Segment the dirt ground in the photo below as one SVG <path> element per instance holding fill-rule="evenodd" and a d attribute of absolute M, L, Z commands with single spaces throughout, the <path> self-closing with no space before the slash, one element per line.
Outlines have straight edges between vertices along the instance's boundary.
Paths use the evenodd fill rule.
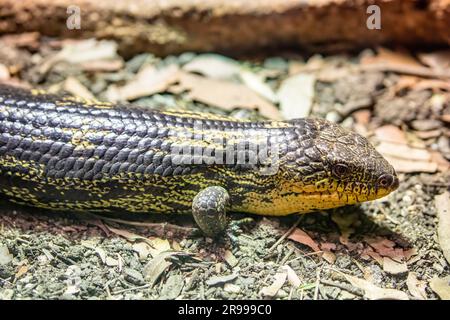
<path fill-rule="evenodd" d="M 0 81 L 57 92 L 64 91 L 87 98 L 114 101 L 128 101 L 153 108 L 177 108 L 232 115 L 238 118 L 255 119 L 308 116 L 326 118 L 367 136 L 395 167 L 401 180 L 399 189 L 383 199 L 327 211 L 279 218 L 234 214 L 228 233 L 216 241 L 200 235 L 191 217 L 122 214 L 111 216 L 74 213 L 58 213 L 17 206 L 3 199 L 0 204 L 0 299 L 437 299 L 450 297 L 450 266 L 443 253 L 450 247 L 448 235 L 438 234 L 439 224 L 450 223 L 448 210 L 450 183 L 450 54 L 438 52 L 408 52 L 390 49 L 367 50 L 350 55 L 320 56 L 303 56 L 298 52 L 284 52 L 276 56 L 229 58 L 213 54 L 188 53 L 161 58 L 144 53 L 126 61 L 117 54 L 114 42 L 70 41 L 42 38 L 33 33 L 0 38 Z"/>

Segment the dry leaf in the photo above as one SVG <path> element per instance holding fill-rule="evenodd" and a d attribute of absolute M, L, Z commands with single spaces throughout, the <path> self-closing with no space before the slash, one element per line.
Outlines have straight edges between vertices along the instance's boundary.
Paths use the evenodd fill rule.
<path fill-rule="evenodd" d="M 132 100 L 157 93 L 166 91 L 171 84 L 175 83 L 178 79 L 178 75 L 179 69 L 177 65 L 170 65 L 163 68 L 159 69 L 152 65 L 148 65 L 140 70 L 136 75 L 135 78 L 122 87 L 110 86 L 106 94 L 109 101 L 117 101 Z"/>
<path fill-rule="evenodd" d="M 151 251 L 152 248 L 151 247 L 148 243 L 144 242 L 137 242 L 139 243 L 134 243 L 132 246 L 133 250 L 137 252 L 139 256 L 139 259 L 142 261 L 146 260 Z"/>
<path fill-rule="evenodd" d="M 408 159 L 416 161 L 430 161 L 431 157 L 430 153 L 425 149 L 414 148 L 409 146 L 405 144 L 401 144 L 382 141 L 376 148 L 381 154 L 399 158 L 402 159 Z"/>
<path fill-rule="evenodd" d="M 305 232 L 299 228 L 297 228 L 287 237 L 290 239 L 294 241 L 305 245 L 311 248 L 314 252 L 318 252 L 321 251 L 317 243 Z"/>
<path fill-rule="evenodd" d="M 382 141 L 376 148 L 391 164 L 397 172 L 404 172 L 408 173 L 415 172 L 428 172 L 432 173 L 436 171 L 439 165 L 431 160 L 431 154 L 425 149 L 411 147 L 406 144 Z"/>
<path fill-rule="evenodd" d="M 149 249 L 152 256 L 154 257 L 163 252 L 171 250 L 171 247 L 169 242 L 167 239 L 163 239 L 154 237 L 155 238 L 150 238 L 148 243 L 150 244 L 151 248 Z"/>
<path fill-rule="evenodd" d="M 152 245 L 151 241 L 148 239 L 144 237 L 133 233 L 123 229 L 118 229 L 107 225 L 106 227 L 107 227 L 109 231 L 113 232 L 113 233 L 122 237 L 129 241 L 134 242 L 137 240 L 142 240 L 146 242 L 151 245 Z"/>
<path fill-rule="evenodd" d="M 416 276 L 414 272 L 409 272 L 408 275 L 406 282 L 409 291 L 412 296 L 417 299 L 421 300 L 425 300 L 427 299 L 426 290 L 425 291 L 426 286 L 426 282 L 424 281 L 419 281 Z"/>
<path fill-rule="evenodd" d="M 15 275 L 15 279 L 17 279 L 21 277 L 23 275 L 28 272 L 29 268 L 27 264 L 22 264 L 19 268 Z"/>
<path fill-rule="evenodd" d="M 344 275 L 347 280 L 354 286 L 363 290 L 365 294 L 363 295 L 367 298 L 371 300 L 387 300 L 385 299 L 392 300 L 409 300 L 408 295 L 400 290 L 392 289 L 387 289 L 376 286 L 370 282 L 366 280 L 355 277 L 348 275 Z"/>
<path fill-rule="evenodd" d="M 450 300 L 450 276 L 445 276 L 447 277 L 441 278 L 434 277 L 434 278 L 430 280 L 430 286 L 433 291 L 443 300 Z"/>
<path fill-rule="evenodd" d="M 398 262 L 393 260 L 388 257 L 383 257 L 383 270 L 388 273 L 390 274 L 397 275 L 406 273 L 408 270 L 407 266 L 405 262 Z"/>
<path fill-rule="evenodd" d="M 94 39 L 90 39 L 86 40 L 83 40 L 67 42 L 64 45 L 62 50 L 56 55 L 56 60 L 60 61 L 63 60 L 72 63 L 83 63 L 88 61 L 105 60 L 110 59 L 117 58 L 117 43 L 114 41 L 102 40 L 98 41 Z"/>
<path fill-rule="evenodd" d="M 167 260 L 170 256 L 178 254 L 176 252 L 162 252 L 147 263 L 143 270 L 143 274 L 145 279 L 149 282 L 152 287 L 159 278 L 172 264 L 172 262 Z"/>
<path fill-rule="evenodd" d="M 378 237 L 375 239 L 366 239 L 365 241 L 379 254 L 383 257 L 388 257 L 398 262 L 402 262 L 403 261 L 405 257 L 404 252 L 401 248 L 394 248 L 396 243 L 392 241 L 385 238 Z M 367 254 L 369 254 L 369 251 L 367 251 Z"/>
<path fill-rule="evenodd" d="M 87 61 L 80 64 L 81 69 L 85 71 L 92 72 L 112 72 L 120 70 L 124 65 L 124 63 L 122 59 L 118 58 L 114 59 L 102 60 Z"/>
<path fill-rule="evenodd" d="M 216 54 L 202 54 L 197 56 L 189 62 L 182 67 L 183 70 L 190 72 L 198 73 L 210 78 L 227 80 L 231 79 L 239 74 L 240 68 L 239 64 L 234 60 L 224 56 Z"/>
<path fill-rule="evenodd" d="M 411 161 L 394 157 L 390 157 L 385 155 L 386 160 L 392 165 L 397 172 L 410 173 L 419 172 L 423 172 L 432 173 L 436 172 L 438 168 L 438 164 L 434 162 L 424 161 Z"/>
<path fill-rule="evenodd" d="M 377 54 L 374 56 L 364 56 L 361 60 L 361 64 L 379 64 L 398 65 L 412 67 L 418 67 L 423 68 L 423 66 L 413 57 L 409 54 L 404 52 L 397 51 L 393 51 L 386 48 L 381 47 L 377 49 Z"/>
<path fill-rule="evenodd" d="M 95 100 L 95 96 L 80 82 L 75 78 L 73 77 L 68 77 L 64 82 L 63 89 L 68 92 L 75 96 L 77 96 L 87 100 Z"/>
<path fill-rule="evenodd" d="M 227 110 L 232 110 L 236 108 L 258 109 L 262 116 L 271 119 L 280 119 L 281 117 L 277 108 L 268 101 L 262 98 L 252 90 L 243 85 L 221 80 L 210 79 L 180 71 L 179 78 L 179 84 L 169 88 L 169 92 L 178 93 L 188 90 L 188 98 L 213 106 Z"/>
<path fill-rule="evenodd" d="M 271 87 L 264 82 L 264 77 L 257 75 L 252 72 L 245 70 L 241 70 L 239 74 L 242 82 L 248 87 L 269 101 L 275 103 L 279 100 L 271 88 Z"/>
<path fill-rule="evenodd" d="M 397 127 L 393 125 L 387 125 L 379 127 L 374 131 L 376 138 L 381 141 L 388 142 L 403 144 L 407 144 L 407 141 L 405 133 Z"/>
<path fill-rule="evenodd" d="M 226 250 L 223 257 L 224 259 L 230 267 L 235 267 L 238 263 L 239 262 L 238 259 L 234 256 L 230 250 Z"/>
<path fill-rule="evenodd" d="M 285 265 L 281 268 L 286 272 L 287 276 L 287 279 L 291 285 L 295 288 L 297 288 L 301 285 L 301 281 L 298 276 L 292 268 L 288 265 Z"/>
<path fill-rule="evenodd" d="M 439 195 L 435 196 L 435 204 L 439 221 L 438 224 L 438 237 L 440 246 L 446 259 L 449 264 L 450 262 L 450 193 L 447 191 Z"/>
<path fill-rule="evenodd" d="M 322 257 L 324 259 L 329 263 L 333 265 L 336 260 L 336 255 L 330 251 L 328 250 L 323 250 Z"/>
<path fill-rule="evenodd" d="M 10 79 L 10 75 L 9 70 L 5 65 L 0 63 L 0 81 L 2 81 Z"/>
<path fill-rule="evenodd" d="M 297 74 L 286 79 L 282 82 L 278 91 L 277 92 L 277 96 L 279 100 L 282 114 L 287 119 L 303 118 L 308 116 L 311 110 L 315 93 L 315 85 L 316 79 L 314 75 L 308 74 Z"/>
<path fill-rule="evenodd" d="M 431 53 L 427 53 L 419 54 L 418 56 L 421 61 L 425 64 L 431 67 L 431 68 L 444 70 L 447 69 L 449 73 L 450 71 L 450 50 L 444 50 L 440 51 L 436 51 Z"/>
<path fill-rule="evenodd" d="M 437 166 L 438 170 L 442 172 L 447 172 L 449 169 L 450 171 L 450 162 L 444 158 L 440 152 L 436 151 L 430 151 L 432 161 L 437 164 Z"/>
<path fill-rule="evenodd" d="M 274 277 L 274 280 L 272 284 L 261 289 L 260 293 L 263 297 L 267 297 L 271 298 L 275 296 L 282 287 L 286 281 L 287 277 L 287 273 L 285 272 L 281 272 L 283 273 L 276 273 Z"/>
<path fill-rule="evenodd" d="M 366 254 L 373 259 L 381 266 L 383 266 L 383 257 L 381 255 L 374 251 L 369 248 L 366 249 L 362 252 L 365 254 Z"/>

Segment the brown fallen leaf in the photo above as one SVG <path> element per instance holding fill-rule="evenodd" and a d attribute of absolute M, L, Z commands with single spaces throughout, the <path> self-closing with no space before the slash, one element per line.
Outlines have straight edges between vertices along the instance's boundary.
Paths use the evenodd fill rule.
<path fill-rule="evenodd" d="M 409 271 L 405 262 L 399 262 L 395 261 L 388 257 L 383 257 L 383 270 L 388 273 L 394 275 L 404 274 L 405 273 Z"/>
<path fill-rule="evenodd" d="M 152 256 L 154 257 L 163 252 L 168 251 L 172 249 L 168 240 L 155 237 L 148 238 L 151 248 L 149 249 Z"/>
<path fill-rule="evenodd" d="M 431 279 L 429 284 L 430 284 L 431 289 L 443 300 L 450 300 L 450 276 L 447 276 L 443 278 L 439 278 L 435 277 Z"/>
<path fill-rule="evenodd" d="M 275 296 L 284 284 L 285 283 L 287 278 L 287 273 L 285 272 L 281 272 L 283 273 L 276 273 L 274 277 L 274 280 L 272 284 L 266 287 L 262 288 L 261 292 L 260 290 L 260 295 L 271 298 Z"/>
<path fill-rule="evenodd" d="M 280 103 L 281 112 L 285 119 L 291 119 L 307 117 L 310 113 L 312 107 L 315 91 L 314 91 L 316 80 L 315 76 L 311 74 L 302 73 L 286 78 L 281 84 L 277 92 L 277 96 Z"/>
<path fill-rule="evenodd" d="M 300 243 L 309 247 L 315 252 L 317 252 L 321 251 L 317 243 L 305 232 L 299 228 L 297 228 L 287 237 L 290 239 L 296 242 Z"/>
<path fill-rule="evenodd" d="M 141 261 L 145 261 L 150 254 L 152 248 L 151 247 L 148 243 L 144 242 L 137 242 L 139 243 L 134 243 L 132 246 L 133 250 L 138 253 L 140 262 Z"/>
<path fill-rule="evenodd" d="M 435 90 L 443 90 L 450 91 L 450 83 L 447 81 L 435 79 L 424 79 L 415 84 L 412 89 L 418 91 L 426 90 L 430 89 Z M 450 70 L 449 68 L 449 72 L 450 74 Z"/>
<path fill-rule="evenodd" d="M 170 85 L 174 83 L 178 80 L 179 72 L 178 66 L 173 64 L 160 69 L 159 69 L 152 65 L 149 65 L 143 68 L 136 74 L 135 78 L 122 87 L 110 86 L 106 94 L 109 101 L 119 101 L 132 100 L 157 93 L 166 91 Z"/>
<path fill-rule="evenodd" d="M 386 142 L 389 142 L 401 144 L 407 144 L 406 134 L 400 129 L 396 126 L 392 125 L 387 125 L 379 127 L 374 131 L 374 133 L 378 140 Z"/>
<path fill-rule="evenodd" d="M 177 254 L 177 252 L 162 252 L 147 263 L 143 270 L 143 274 L 146 281 L 152 286 L 153 286 L 164 272 L 172 265 L 171 261 L 167 260 L 169 257 Z"/>
<path fill-rule="evenodd" d="M 373 259 L 381 266 L 383 266 L 383 257 L 381 255 L 374 251 L 370 249 L 368 250 L 363 251 L 364 254 L 366 254 Z"/>
<path fill-rule="evenodd" d="M 27 264 L 25 263 L 19 266 L 18 270 L 15 275 L 15 279 L 18 279 L 19 278 L 28 272 L 29 268 Z"/>
<path fill-rule="evenodd" d="M 405 256 L 404 253 L 403 249 L 399 248 L 395 248 L 395 242 L 385 238 L 378 237 L 374 239 L 365 239 L 366 242 L 381 256 L 390 258 L 398 262 L 402 262 L 403 261 Z"/>
<path fill-rule="evenodd" d="M 408 275 L 406 282 L 409 291 L 412 296 L 417 299 L 421 300 L 425 300 L 427 299 L 426 290 L 426 283 L 427 282 L 418 280 L 416 274 L 412 272 L 409 272 Z"/>
<path fill-rule="evenodd" d="M 397 51 L 392 51 L 385 48 L 379 48 L 377 54 L 374 56 L 365 56 L 360 60 L 362 70 L 367 70 L 388 71 L 417 76 L 436 78 L 442 78 L 446 79 L 450 77 L 450 74 L 444 70 L 428 68 L 419 63 L 414 57 L 405 52 Z"/>
<path fill-rule="evenodd" d="M 32 50 L 36 50 L 39 48 L 40 44 L 39 42 L 40 34 L 39 32 L 24 32 L 26 33 L 14 34 L 8 34 L 1 37 L 0 40 L 2 44 L 12 46 L 18 48 L 24 48 Z"/>
<path fill-rule="evenodd" d="M 435 204 L 439 221 L 438 222 L 438 236 L 439 244 L 448 263 L 450 263 L 450 202 L 450 193 L 447 191 L 439 195 L 435 196 Z"/>
<path fill-rule="evenodd" d="M 396 65 L 400 65 L 412 67 L 423 67 L 423 65 L 418 62 L 415 58 L 408 53 L 403 51 L 393 51 L 382 47 L 378 47 L 376 56 L 364 56 L 361 60 L 361 64 L 372 64 L 379 63 Z"/>
<path fill-rule="evenodd" d="M 122 237 L 129 241 L 134 242 L 137 240 L 142 240 L 146 242 L 151 246 L 152 244 L 151 240 L 147 238 L 128 231 L 123 229 L 119 229 L 112 227 L 108 225 L 105 225 L 108 229 L 110 231 L 113 233 Z"/>
<path fill-rule="evenodd" d="M 240 69 L 239 64 L 234 60 L 230 58 L 220 55 L 216 54 L 200 54 L 193 59 L 182 67 L 182 69 L 188 72 L 194 73 L 198 73 L 210 78 L 216 79 L 229 80 L 233 78 L 238 76 Z"/>
<path fill-rule="evenodd" d="M 418 55 L 418 57 L 422 63 L 423 63 L 431 67 L 431 68 L 444 70 L 447 69 L 449 73 L 450 71 L 450 50 L 440 50 L 442 51 L 437 51 L 429 53 L 423 53 Z"/>
<path fill-rule="evenodd" d="M 72 94 L 72 95 L 80 97 L 87 100 L 95 100 L 95 96 L 79 81 L 75 78 L 73 77 L 69 77 L 64 81 L 63 88 L 64 90 Z"/>
<path fill-rule="evenodd" d="M 262 98 L 252 90 L 241 84 L 225 81 L 210 79 L 180 71 L 178 79 L 178 84 L 172 86 L 167 90 L 173 93 L 179 93 L 184 91 L 188 91 L 188 98 L 213 106 L 227 110 L 232 110 L 236 108 L 258 109 L 262 116 L 271 119 L 282 119 L 279 111 L 273 104 Z"/>
<path fill-rule="evenodd" d="M 10 80 L 10 75 L 9 70 L 5 65 L 0 63 L 0 81 Z"/>
<path fill-rule="evenodd" d="M 406 144 L 393 143 L 384 141 L 382 141 L 376 148 L 381 154 L 399 158 L 402 159 L 407 159 L 417 161 L 430 161 L 431 157 L 430 153 L 425 149 L 415 148 L 411 147 Z"/>
<path fill-rule="evenodd" d="M 117 43 L 109 40 L 104 40 L 88 39 L 86 40 L 78 40 L 64 43 L 61 51 L 57 55 L 57 60 L 59 61 L 63 60 L 72 63 L 82 63 L 90 61 L 113 59 L 118 57 L 117 50 Z"/>
<path fill-rule="evenodd" d="M 348 275 L 344 275 L 348 282 L 349 282 L 354 286 L 364 291 L 364 297 L 371 300 L 409 300 L 408 295 L 404 292 L 399 290 L 393 289 L 387 289 L 376 286 L 369 281 L 352 276 Z"/>
<path fill-rule="evenodd" d="M 81 69 L 85 71 L 92 72 L 112 72 L 120 70 L 124 65 L 124 63 L 122 59 L 117 58 L 115 59 L 87 61 L 80 64 Z"/>
<path fill-rule="evenodd" d="M 421 172 L 432 173 L 436 172 L 438 168 L 438 164 L 434 162 L 428 161 L 411 161 L 394 157 L 390 157 L 385 155 L 386 160 L 392 165 L 397 172 L 408 173 Z"/>
<path fill-rule="evenodd" d="M 356 110 L 352 115 L 355 120 L 357 124 L 361 125 L 366 126 L 370 123 L 371 113 L 369 110 Z"/>
<path fill-rule="evenodd" d="M 439 129 L 435 129 L 437 130 L 421 131 L 415 131 L 414 134 L 421 139 L 425 139 L 424 140 L 432 138 L 436 138 L 441 135 L 441 130 Z"/>
<path fill-rule="evenodd" d="M 450 161 L 449 161 L 443 157 L 441 153 L 437 151 L 430 151 L 432 161 L 437 164 L 437 167 L 440 172 L 448 172 L 450 169 Z"/>
<path fill-rule="evenodd" d="M 240 70 L 239 75 L 241 80 L 243 84 L 257 93 L 262 97 L 275 104 L 278 100 L 278 98 L 275 94 L 272 89 L 265 81 L 264 77 L 247 70 Z"/>
<path fill-rule="evenodd" d="M 302 283 L 300 279 L 293 269 L 288 265 L 286 265 L 281 268 L 286 272 L 288 281 L 294 288 L 298 288 L 301 284 Z"/>

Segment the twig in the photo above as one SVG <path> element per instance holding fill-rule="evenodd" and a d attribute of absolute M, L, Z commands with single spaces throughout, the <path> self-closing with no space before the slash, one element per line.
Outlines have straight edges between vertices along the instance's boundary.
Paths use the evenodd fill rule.
<path fill-rule="evenodd" d="M 447 73 L 425 67 L 417 66 L 408 66 L 390 63 L 378 63 L 376 64 L 364 65 L 360 67 L 362 71 L 375 71 L 392 72 L 430 78 L 437 78 L 446 80 L 450 78 L 449 74 Z"/>
<path fill-rule="evenodd" d="M 148 288 L 151 287 L 151 284 L 145 284 L 147 285 L 137 286 L 139 287 L 128 288 L 116 291 L 111 294 L 115 294 L 114 295 L 126 292 L 131 291 L 142 289 Z"/>
<path fill-rule="evenodd" d="M 303 215 L 301 215 L 298 219 L 288 231 L 284 234 L 269 248 L 267 253 L 266 256 L 270 253 L 286 238 L 292 233 L 299 224 L 303 218 Z"/>
<path fill-rule="evenodd" d="M 359 296 L 363 296 L 360 289 L 354 288 L 347 285 L 327 280 L 322 279 L 321 282 L 322 284 L 334 287 L 336 287 L 342 290 L 347 291 L 351 293 Z"/>
<path fill-rule="evenodd" d="M 321 279 L 320 274 L 322 270 L 322 268 L 321 268 L 316 271 L 316 280 L 314 294 L 313 300 L 317 300 L 318 299 L 319 289 L 320 281 Z"/>
<path fill-rule="evenodd" d="M 179 225 L 170 224 L 166 222 L 160 223 L 153 223 L 134 221 L 130 221 L 112 218 L 100 216 L 99 215 L 91 214 L 101 220 L 113 222 L 121 224 L 140 227 L 144 227 L 148 228 L 154 232 L 159 235 L 164 235 L 169 231 L 175 234 L 189 235 L 194 233 L 197 229 L 196 228 L 177 226 Z"/>

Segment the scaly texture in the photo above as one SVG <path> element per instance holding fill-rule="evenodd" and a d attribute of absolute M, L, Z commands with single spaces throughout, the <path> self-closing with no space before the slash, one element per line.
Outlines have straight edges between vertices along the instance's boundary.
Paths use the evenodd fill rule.
<path fill-rule="evenodd" d="M 50 95 L 38 90 L 29 91 L 0 85 L 0 192 L 16 202 L 49 209 L 104 211 L 123 210 L 134 212 L 190 213 L 193 199 L 200 191 L 212 186 L 222 187 L 229 193 L 232 210 L 259 214 L 280 215 L 330 208 L 380 198 L 398 187 L 398 180 L 392 167 L 370 144 L 366 139 L 333 123 L 319 119 L 301 119 L 286 121 L 249 122 L 211 115 L 186 112 L 158 112 L 127 105 L 114 105 L 64 96 Z"/>

